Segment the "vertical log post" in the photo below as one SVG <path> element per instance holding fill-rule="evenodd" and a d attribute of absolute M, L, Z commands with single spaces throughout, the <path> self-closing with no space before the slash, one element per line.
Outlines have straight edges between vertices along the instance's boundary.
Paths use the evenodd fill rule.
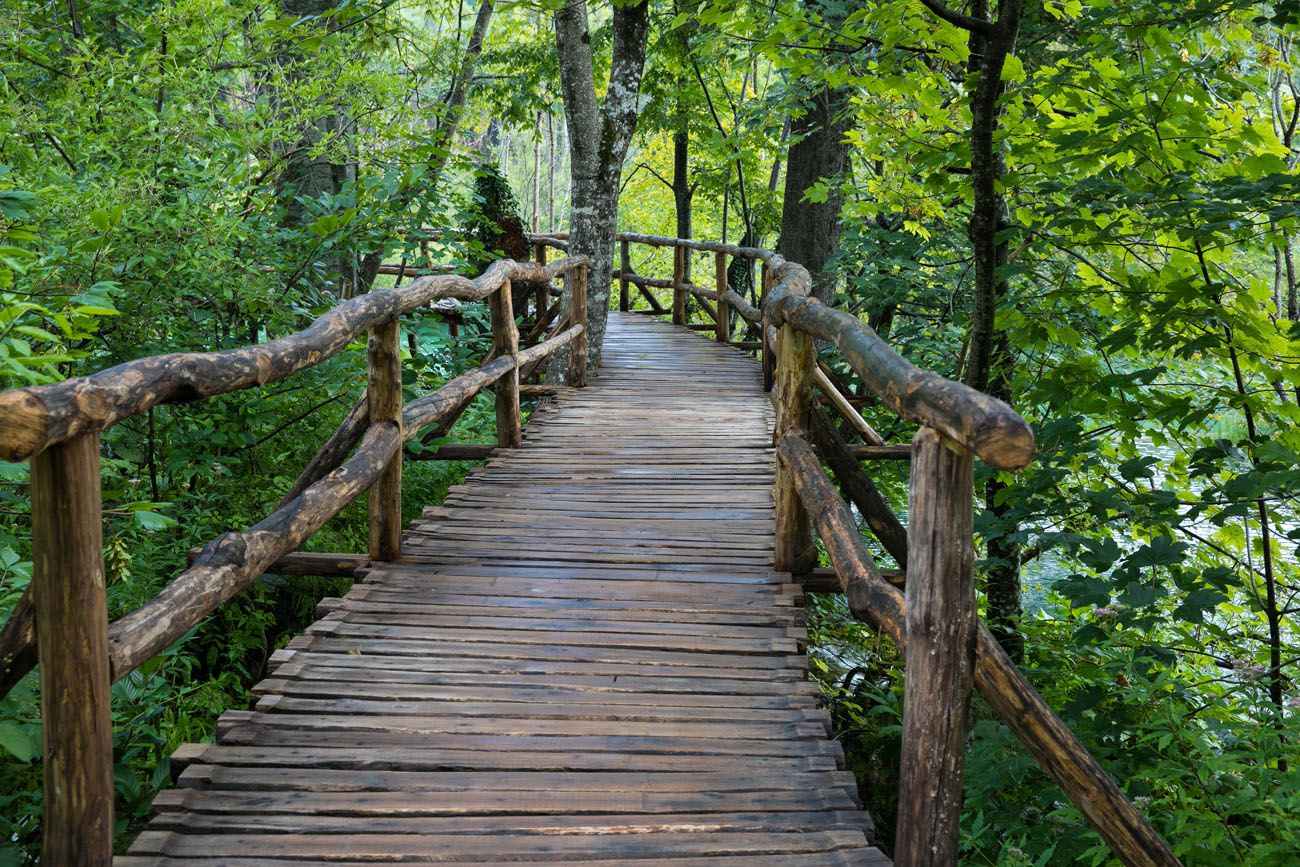
<path fill-rule="evenodd" d="M 685 279 L 687 248 L 676 244 L 673 248 L 672 305 L 672 324 L 683 326 L 687 324 Z"/>
<path fill-rule="evenodd" d="M 32 522 L 34 561 L 31 583 L 41 681 L 41 708 L 44 738 L 43 865 L 109 865 L 112 859 L 114 793 L 105 575 L 103 566 L 99 434 L 90 432 L 48 449 L 31 460 Z"/>
<path fill-rule="evenodd" d="M 787 433 L 807 438 L 810 426 L 814 394 L 814 372 L 816 368 L 816 350 L 811 336 L 797 330 L 790 324 L 784 324 L 780 329 L 777 340 L 776 379 L 776 411 L 775 442 L 779 443 Z M 817 558 L 808 513 L 799 495 L 789 469 L 777 461 L 775 492 L 775 567 L 777 571 L 800 575 L 809 573 L 816 566 Z"/>
<path fill-rule="evenodd" d="M 569 320 L 571 324 L 582 324 L 586 326 L 588 322 L 588 266 L 581 265 L 569 272 L 565 279 L 569 284 Z M 585 329 L 571 341 L 567 378 L 569 386 L 577 388 L 585 387 L 587 383 L 588 335 Z"/>
<path fill-rule="evenodd" d="M 499 289 L 489 296 L 494 354 L 498 357 L 510 357 L 515 359 L 515 368 L 498 380 L 495 386 L 495 400 L 497 439 L 498 446 L 504 448 L 518 448 L 521 444 L 521 415 L 519 389 L 518 348 L 519 336 L 513 312 L 510 280 L 505 280 Z"/>
<path fill-rule="evenodd" d="M 536 322 L 542 322 L 550 305 L 550 287 L 548 283 L 538 283 L 535 285 L 534 304 L 536 311 Z M 547 262 L 547 246 L 538 241 L 535 245 L 535 259 L 539 265 L 545 266 Z"/>
<path fill-rule="evenodd" d="M 630 246 L 628 240 L 622 240 L 620 244 L 620 276 L 619 285 L 620 311 L 626 312 L 631 309 L 630 286 L 627 276 L 631 272 L 630 253 Z"/>
<path fill-rule="evenodd" d="M 973 682 L 978 623 L 974 590 L 973 497 L 972 456 L 931 428 L 922 428 L 913 438 L 908 539 L 908 577 L 905 594 L 907 641 L 905 652 L 906 679 L 895 863 L 901 867 L 938 867 L 957 864 L 965 740 L 970 694 Z"/>
<path fill-rule="evenodd" d="M 766 301 L 770 286 L 769 270 L 767 263 L 763 262 L 761 268 L 761 275 L 759 303 L 759 308 L 762 314 L 760 330 L 761 356 L 764 391 L 771 391 L 775 383 L 775 375 L 776 359 L 766 339 L 767 330 L 770 323 L 766 308 Z"/>
<path fill-rule="evenodd" d="M 722 297 L 728 289 L 726 254 L 718 251 L 715 255 L 715 287 L 718 294 L 717 304 L 716 331 L 716 341 L 722 343 L 729 343 L 731 334 L 731 310 L 730 303 Z"/>
<path fill-rule="evenodd" d="M 371 329 L 368 340 L 368 381 L 367 398 L 370 424 L 392 424 L 401 429 L 403 405 L 399 335 L 399 321 L 397 317 Z M 369 557 L 376 561 L 390 561 L 400 559 L 402 454 L 399 448 L 368 495 L 369 523 Z"/>

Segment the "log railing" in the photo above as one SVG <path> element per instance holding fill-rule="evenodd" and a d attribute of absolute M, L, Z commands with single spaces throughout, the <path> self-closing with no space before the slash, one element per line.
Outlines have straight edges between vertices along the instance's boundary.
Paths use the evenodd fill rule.
<path fill-rule="evenodd" d="M 107 865 L 112 858 L 113 799 L 110 685 L 163 651 L 213 611 L 293 552 L 348 504 L 369 491 L 369 558 L 382 561 L 400 558 L 402 446 L 428 428 L 445 433 L 479 391 L 495 383 L 498 447 L 519 445 L 521 371 L 532 370 L 557 349 L 570 343 L 568 386 L 583 386 L 586 375 L 586 258 L 568 257 L 552 264 L 497 261 L 476 279 L 428 275 L 397 289 L 376 292 L 341 303 L 301 331 L 264 344 L 220 352 L 172 354 L 135 360 L 86 377 L 0 393 L 0 458 L 31 461 L 33 572 L 31 584 L 0 632 L 0 697 L 39 663 L 44 750 L 43 864 Z M 326 360 L 368 332 L 368 379 L 366 393 L 269 516 L 249 529 L 219 536 L 191 558 L 191 565 L 147 604 L 109 623 L 102 548 L 99 442 L 103 430 L 161 403 L 189 401 L 275 382 Z M 493 353 L 485 363 L 403 406 L 399 328 L 400 317 L 446 298 L 488 302 L 492 313 Z M 526 281 L 538 287 L 540 318 L 552 284 L 560 276 L 568 283 L 569 310 L 545 340 L 521 350 L 511 300 L 511 281 Z"/>
<path fill-rule="evenodd" d="M 811 279 L 805 268 L 760 248 L 620 233 L 620 267 L 614 272 L 622 310 L 670 316 L 675 324 L 687 326 L 685 297 L 690 294 L 713 319 L 717 341 L 732 344 L 731 310 L 748 323 L 757 339 L 736 344 L 762 353 L 766 384 L 775 388 L 777 467 L 775 565 L 817 586 L 814 532 L 820 537 L 853 615 L 891 638 L 903 651 L 906 679 L 895 863 L 903 867 L 937 867 L 957 864 L 963 759 L 972 687 L 978 691 L 1126 865 L 1170 867 L 1180 863 L 1113 780 L 1044 701 L 979 620 L 974 589 L 973 462 L 976 456 L 1001 471 L 1024 468 L 1034 456 L 1034 436 L 1025 421 L 1003 402 L 909 363 L 856 317 L 810 297 Z M 919 427 L 910 445 L 890 445 L 865 420 L 819 359 L 818 342 L 856 373 L 877 403 Z M 910 460 L 909 526 L 903 527 L 860 464 L 859 460 Z M 882 572 L 863 543 L 855 517 L 822 467 L 828 464 L 880 543 L 905 571 L 901 574 Z M 756 308 L 727 284 L 727 257 L 740 257 L 762 263 L 760 302 Z M 673 249 L 671 278 L 653 278 L 632 272 L 632 245 Z M 715 254 L 715 288 L 704 289 L 685 280 L 685 258 L 691 251 Z M 817 391 L 864 443 L 849 445 L 815 399 Z M 565 234 L 531 236 L 535 245 L 568 249 Z M 650 310 L 635 310 L 632 286 L 649 302 Z M 672 305 L 664 305 L 650 289 L 671 289 Z"/>

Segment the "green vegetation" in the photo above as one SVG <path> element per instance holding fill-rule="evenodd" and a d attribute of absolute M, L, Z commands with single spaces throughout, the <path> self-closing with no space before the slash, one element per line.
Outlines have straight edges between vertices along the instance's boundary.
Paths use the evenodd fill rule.
<path fill-rule="evenodd" d="M 1294 45 L 1300 14 L 1295 2 L 1042 1 L 786 0 L 763 3 L 653 2 L 639 120 L 623 171 L 619 228 L 773 246 L 822 275 L 819 293 L 869 322 L 914 362 L 1004 397 L 1035 425 L 1039 457 L 1021 474 L 979 474 L 976 521 L 990 617 L 1042 692 L 1190 865 L 1300 864 L 1300 686 L 1296 634 L 1300 609 L 1300 294 L 1293 249 L 1300 222 L 1300 79 Z M 50 382 L 153 353 L 235 347 L 298 329 L 340 299 L 369 289 L 367 262 L 431 261 L 470 267 L 500 242 L 480 214 L 517 203 L 524 229 L 561 230 L 569 224 L 569 148 L 550 4 L 483 4 L 491 21 L 480 55 L 473 47 L 474 7 L 437 0 L 174 0 L 11 0 L 0 7 L 0 388 Z M 364 386 L 364 348 L 356 345 L 325 364 L 271 387 L 192 404 L 163 406 L 110 430 L 104 440 L 105 551 L 113 616 L 137 607 L 182 568 L 186 549 L 264 517 Z M 122 841 L 168 776 L 166 756 L 175 745 L 209 736 L 222 709 L 243 706 L 271 651 L 311 620 L 316 598 L 340 591 L 338 581 L 266 578 L 113 691 Z M 966 774 L 965 864 L 1110 864 L 1110 854 L 1019 745 L 977 705 Z M 894 649 L 849 619 L 841 598 L 813 602 L 818 674 L 885 845 L 890 841 L 901 705 L 901 667 Z M 0 864 L 30 862 L 40 837 L 38 678 L 31 675 L 0 703 Z M 435 387 L 485 354 L 481 312 L 455 341 L 433 316 L 412 320 L 414 353 L 404 364 L 411 396 Z M 16 603 L 31 573 L 26 466 L 0 463 L 0 615 Z M 465 466 L 413 461 L 404 480 L 407 508 L 437 502 Z M 363 550 L 365 507 L 355 504 L 310 542 L 314 550 Z M 613 26 L 609 6 L 590 10 L 596 82 L 608 78 Z M 905 515 L 906 465 L 875 463 L 867 469 Z M 494 422 L 482 397 L 453 439 L 486 439 Z M 893 443 L 912 432 L 868 402 L 864 415 Z M 637 252 L 636 272 L 666 277 L 669 254 Z"/>

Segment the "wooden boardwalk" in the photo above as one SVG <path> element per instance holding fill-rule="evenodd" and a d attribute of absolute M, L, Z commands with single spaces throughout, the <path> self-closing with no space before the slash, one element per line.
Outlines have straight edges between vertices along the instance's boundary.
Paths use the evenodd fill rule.
<path fill-rule="evenodd" d="M 590 388 L 561 397 L 528 427 L 524 447 L 492 461 L 409 528 L 402 563 L 377 565 L 304 634 L 279 653 L 254 710 L 223 715 L 217 744 L 188 746 L 177 752 L 178 786 L 157 796 L 154 820 L 118 864 L 371 864 L 378 862 L 647 864 L 872 865 L 889 862 L 867 843 L 870 827 L 807 673 L 799 589 L 773 570 L 773 418 L 756 363 L 738 351 L 644 316 L 612 313 L 603 369 Z"/>

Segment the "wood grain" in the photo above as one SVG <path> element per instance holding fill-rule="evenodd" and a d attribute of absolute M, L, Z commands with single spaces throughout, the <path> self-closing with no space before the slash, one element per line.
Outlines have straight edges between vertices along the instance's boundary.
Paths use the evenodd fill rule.
<path fill-rule="evenodd" d="M 368 423 L 371 428 L 390 427 L 395 431 L 398 441 L 402 441 L 403 403 L 399 327 L 398 321 L 394 319 L 372 327 L 368 342 Z M 394 560 L 400 556 L 402 452 L 398 448 L 387 462 L 375 483 L 368 492 L 369 553 L 372 560 Z"/>
<path fill-rule="evenodd" d="M 87 433 L 40 453 L 32 462 L 32 521 L 34 560 L 31 584 L 41 677 L 41 713 L 44 748 L 44 794 L 42 820 L 42 863 L 69 865 L 107 865 L 111 861 L 113 837 L 113 755 L 109 684 L 106 588 L 102 549 L 99 434 Z"/>
<path fill-rule="evenodd" d="M 907 629 L 905 698 L 895 859 L 903 867 L 942 867 L 956 863 L 959 847 L 964 757 L 978 618 L 975 605 L 973 527 L 973 474 L 971 454 L 930 428 L 923 428 L 914 436 L 911 468 L 908 573 L 905 595 Z"/>

